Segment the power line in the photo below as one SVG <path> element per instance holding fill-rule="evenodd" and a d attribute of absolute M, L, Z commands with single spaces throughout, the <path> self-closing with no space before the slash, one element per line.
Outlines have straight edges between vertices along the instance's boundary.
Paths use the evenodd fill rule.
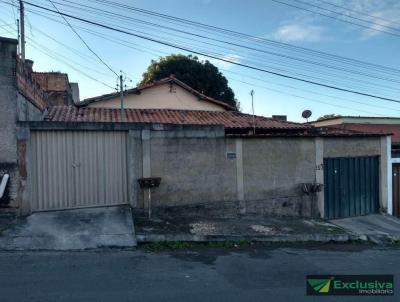
<path fill-rule="evenodd" d="M 357 64 L 360 66 L 364 66 L 375 67 L 375 69 L 381 69 L 387 72 L 395 72 L 399 74 L 400 70 L 390 67 L 366 62 L 355 59 L 352 59 L 328 53 L 294 45 L 287 43 L 273 40 L 252 35 L 232 30 L 210 25 L 182 18 L 172 16 L 149 10 L 147 10 L 107 0 L 88 0 L 88 1 L 112 6 L 146 15 L 148 15 L 168 20 L 174 22 L 179 22 L 188 25 L 194 26 L 205 29 L 237 37 L 245 38 L 249 42 L 261 42 L 267 45 L 273 45 L 284 49 L 295 50 L 296 52 L 309 53 L 313 57 L 324 57 L 339 62 L 345 62 L 348 64 Z M 67 0 L 66 0 L 68 2 L 72 2 Z"/>
<path fill-rule="evenodd" d="M 361 95 L 378 99 L 385 100 L 393 102 L 400 103 L 400 101 L 395 99 L 380 96 L 348 89 L 338 87 L 317 82 L 312 81 L 305 79 L 284 74 L 245 64 L 210 55 L 199 51 L 194 51 L 189 48 L 183 47 L 166 42 L 161 41 L 148 37 L 123 30 L 106 25 L 96 22 L 88 20 L 68 14 L 62 13 L 58 11 L 58 13 L 70 18 L 111 30 L 140 38 L 149 41 L 171 47 L 179 49 L 184 51 L 191 52 L 218 60 L 224 62 L 254 70 L 255 70 L 275 75 L 281 77 L 295 80 L 307 83 L 340 91 Z M 24 2 L 27 4 L 47 11 L 55 11 L 45 7 L 28 2 Z"/>
<path fill-rule="evenodd" d="M 169 27 L 154 23 L 132 18 L 119 14 L 107 11 L 89 6 L 81 4 L 79 4 L 80 6 L 94 10 L 104 13 L 108 16 L 117 16 L 119 21 L 121 17 L 122 18 L 135 21 L 141 23 L 149 25 L 154 27 L 161 28 L 181 33 L 188 35 L 210 40 L 213 41 L 249 50 L 263 53 L 291 60 L 297 61 L 308 64 L 314 65 L 345 72 L 364 76 L 377 79 L 384 80 L 396 83 L 400 83 L 400 80 L 385 77 L 363 72 L 352 70 L 345 67 L 340 67 L 329 64 L 318 62 L 311 60 L 296 57 L 280 53 L 252 47 L 228 41 L 217 39 L 207 36 L 201 35 L 183 30 L 178 29 Z M 78 7 L 59 3 L 62 5 L 69 7 L 77 8 Z M 77 4 L 71 0 L 66 2 Z M 213 46 L 219 46 L 214 44 L 209 44 Z M 94 13 L 93 11 L 85 10 Z"/>
<path fill-rule="evenodd" d="M 267 81 L 257 77 L 246 75 L 241 74 L 233 71 L 221 68 L 218 69 L 221 70 L 227 73 L 231 73 L 240 76 L 256 80 L 265 83 L 284 87 L 293 89 L 304 92 L 322 96 L 336 99 L 341 101 L 350 102 L 363 105 L 377 108 L 382 109 L 392 110 L 400 112 L 400 109 L 397 109 L 389 107 L 384 107 L 380 105 L 371 104 L 352 100 L 344 99 L 340 97 L 335 96 L 304 89 L 300 89 L 300 88 L 285 84 L 277 83 L 271 83 Z"/>
<path fill-rule="evenodd" d="M 346 106 L 336 104 L 332 104 L 327 102 L 322 101 L 313 99 L 308 97 L 301 96 L 299 95 L 286 92 L 277 89 L 269 88 L 264 86 L 251 83 L 237 79 L 230 77 L 228 77 L 232 80 L 240 82 L 249 85 L 253 87 L 256 87 L 281 94 L 287 95 L 302 99 L 309 101 L 331 106 L 350 110 L 354 111 L 361 112 L 383 116 L 385 116 L 384 115 L 376 113 L 376 112 L 367 111 Z"/>
<path fill-rule="evenodd" d="M 378 26 L 387 28 L 391 30 L 398 31 L 400 30 L 397 28 L 382 24 L 373 22 L 372 21 L 360 18 L 345 14 L 341 12 L 336 11 L 320 6 L 310 3 L 300 0 L 292 0 L 299 3 L 300 3 L 323 10 L 327 11 L 328 12 L 343 16 L 349 18 L 357 20 L 362 22 L 369 23 L 375 26 Z M 374 28 L 370 28 L 373 30 L 374 30 Z"/>
<path fill-rule="evenodd" d="M 379 85 L 375 84 L 377 83 L 358 80 L 359 81 L 365 83 L 369 85 L 368 88 L 370 88 L 370 86 L 375 86 L 384 87 L 388 89 L 400 90 L 397 88 L 381 85 Z M 342 75 L 336 75 L 330 74 L 335 77 L 335 79 L 339 78 L 344 80 L 345 79 L 354 80 L 351 78 L 349 78 Z M 309 78 L 313 78 L 317 80 L 321 80 L 322 79 L 313 76 L 296 73 L 301 77 L 303 76 Z M 56 22 L 60 22 L 53 19 L 52 18 L 42 14 L 42 12 L 37 12 L 33 10 L 31 11 L 33 11 L 37 13 L 37 14 Z M 212 52 L 208 52 L 208 54 L 212 54 L 217 56 L 221 56 L 223 57 L 225 55 L 216 52 L 214 51 L 210 51 Z M 335 81 L 323 79 L 324 80 L 334 84 L 338 84 Z M 264 67 L 277 69 L 277 68 L 269 66 L 264 65 Z M 278 68 L 279 71 L 287 72 L 289 71 L 285 70 Z M 192 45 L 189 46 L 193 47 L 191 49 L 192 53 L 195 50 Z M 325 72 L 324 71 L 324 75 L 330 75 L 329 73 Z M 245 61 L 252 62 L 252 61 L 245 59 L 243 60 Z M 173 39 L 169 38 L 169 42 L 173 41 Z M 284 66 L 286 65 L 280 62 L 279 64 Z M 318 72 L 313 70 L 313 74 Z M 204 52 L 204 49 L 200 51 Z M 365 87 L 361 88 L 365 90 Z M 81 28 L 83 27 L 79 27 L 77 28 Z M 83 29 L 86 31 L 88 30 Z M 99 37 L 103 38 L 102 36 Z"/>
<path fill-rule="evenodd" d="M 346 64 L 346 67 L 350 65 L 365 68 L 369 71 L 373 70 L 376 71 L 380 70 L 386 73 L 400 73 L 400 70 L 380 65 L 365 62 L 335 55 L 293 45 L 268 39 L 258 37 L 213 26 L 197 22 L 171 16 L 137 8 L 105 0 L 88 0 L 105 5 L 105 4 L 127 10 L 146 15 L 147 14 L 154 17 L 162 18 L 166 22 L 179 22 L 199 27 L 203 29 L 207 28 L 207 29 L 216 31 L 218 33 L 223 33 L 242 38 L 246 38 L 247 42 L 253 43 L 256 42 L 262 42 L 266 45 L 272 45 L 275 47 L 283 48 L 287 50 L 294 50 L 298 54 L 310 55 L 313 58 L 319 57 L 320 58 L 329 58 L 330 62 L 334 61 L 337 62 L 342 62 Z M 76 2 L 65 0 L 67 2 L 77 4 Z M 59 3 L 62 5 L 67 6 L 69 5 Z M 128 18 L 125 15 L 124 18 Z"/>
<path fill-rule="evenodd" d="M 60 15 L 64 19 L 67 24 L 71 29 L 78 37 L 88 49 L 91 52 L 98 58 L 100 62 L 104 64 L 109 70 L 117 76 L 119 75 L 106 63 L 105 62 L 85 41 L 73 27 L 65 17 L 58 9 L 52 1 L 53 0 L 48 0 Z M 27 4 L 29 4 L 28 1 Z"/>
<path fill-rule="evenodd" d="M 352 80 L 351 78 L 348 78 L 342 75 L 333 75 L 331 75 L 336 77 L 334 78 L 347 79 L 345 78 Z M 376 83 L 362 81 L 369 85 L 367 89 L 371 88 L 369 87 L 372 86 L 377 86 Z M 297 74 L 301 76 L 305 76 L 308 78 L 313 78 L 317 80 L 321 80 L 320 79 L 315 77 L 301 74 Z M 393 88 L 388 86 L 383 86 L 382 84 L 382 87 L 398 90 L 397 88 Z M 328 81 L 332 84 L 336 84 L 335 81 L 330 80 L 326 80 L 324 81 Z M 224 56 L 215 52 L 212 52 L 210 53 L 219 56 Z M 46 16 L 44 16 L 44 17 L 49 19 L 55 21 L 55 20 Z M 289 72 L 286 70 L 281 70 L 281 71 L 285 72 Z M 273 67 L 267 66 L 267 68 L 275 68 Z M 280 65 L 284 65 L 283 63 L 279 63 Z M 325 72 L 324 75 L 329 74 Z M 171 40 L 172 39 L 167 40 L 170 42 Z M 317 71 L 313 71 L 314 74 Z M 360 89 L 365 89 L 365 87 L 364 87 Z M 41 13 L 37 13 L 40 15 L 41 15 Z M 251 62 L 252 61 L 246 60 L 247 61 Z M 347 82 L 345 85 L 347 86 Z M 103 38 L 102 35 L 101 38 Z M 193 50 L 193 48 L 190 49 Z M 132 48 L 134 47 L 129 47 Z"/>
<path fill-rule="evenodd" d="M 352 12 L 363 15 L 367 16 L 367 17 L 375 19 L 380 20 L 394 24 L 399 24 L 400 26 L 400 22 L 397 22 L 393 20 L 388 20 L 384 18 L 378 17 L 380 16 L 376 16 L 369 14 L 368 14 L 359 10 L 352 9 L 348 7 L 342 6 L 332 3 L 328 1 L 320 0 L 316 0 L 318 1 L 326 4 L 332 6 L 343 9 L 343 10 Z"/>
<path fill-rule="evenodd" d="M 104 82 L 93 77 L 79 69 L 75 67 L 61 58 L 59 57 L 65 57 L 61 55 L 56 53 L 50 49 L 41 45 L 28 37 L 27 37 L 30 42 L 30 46 L 31 46 L 45 55 L 57 61 L 57 62 L 61 62 L 65 65 L 69 67 L 79 73 L 105 86 L 114 90 L 115 90 L 115 88 L 105 83 Z M 15 29 L 14 29 L 10 26 L 9 26 L 11 30 L 6 31 L 12 34 L 15 33 Z M 69 60 L 73 63 L 82 67 L 86 68 L 88 68 L 76 62 Z M 0 19 L 0 21 L 4 23 L 4 21 Z"/>
<path fill-rule="evenodd" d="M 334 104 L 318 100 L 313 99 L 295 94 L 290 93 L 280 90 L 262 86 L 252 83 L 247 82 L 230 77 L 227 79 L 240 82 L 249 85 L 258 87 L 267 90 L 291 96 L 302 99 L 327 105 L 340 108 L 343 108 L 360 112 L 364 112 L 370 114 L 373 112 L 362 110 L 356 109 L 351 107 Z M 48 54 L 53 52 L 48 48 L 41 45 L 32 40 L 33 39 L 28 38 L 31 42 L 35 44 L 33 47 L 38 50 L 50 57 L 58 60 L 60 59 Z M 325 96 L 332 97 L 332 96 L 326 95 L 304 90 L 304 91 Z M 281 85 L 283 86 L 299 90 L 298 88 L 292 86 L 286 85 Z M 353 102 L 369 106 L 379 107 L 372 105 L 353 101 Z M 264 82 L 266 81 L 250 76 L 245 76 L 254 79 Z M 226 70 L 221 69 L 221 70 L 233 73 L 239 75 L 241 74 Z M 37 48 L 42 48 L 45 50 L 43 51 Z M 378 113 L 374 113 L 374 114 L 384 116 Z M 103 85 L 107 85 L 107 87 L 111 87 L 106 84 L 102 83 Z M 84 75 L 88 76 L 87 74 L 83 73 Z M 68 63 L 67 65 L 71 67 Z"/>
<path fill-rule="evenodd" d="M 395 33 L 368 26 L 358 23 L 346 20 L 329 15 L 316 11 L 299 6 L 289 3 L 277 0 L 271 0 L 271 1 L 284 5 L 316 14 L 332 19 L 333 19 L 350 24 L 365 28 L 371 30 L 388 34 L 393 36 L 400 37 L 400 34 Z M 310 4 L 306 3 L 307 5 L 316 6 L 314 5 Z M 302 1 L 295 0 L 293 1 L 300 2 Z M 378 24 L 374 24 L 379 26 L 381 26 Z"/>
<path fill-rule="evenodd" d="M 350 107 L 344 107 L 352 110 L 356 110 Z M 290 95 L 298 97 L 299 97 L 301 96 L 291 94 Z M 332 106 L 335 106 L 329 103 L 325 103 Z M 365 103 L 361 103 L 360 101 L 360 104 L 364 104 Z M 302 98 L 306 99 L 304 97 L 300 97 Z M 365 104 L 366 105 L 371 105 L 369 104 Z M 246 83 L 249 84 L 250 86 L 250 83 Z M 268 88 L 264 87 L 265 88 L 267 89 Z M 296 88 L 294 87 L 293 87 L 291 88 Z M 235 80 L 234 78 L 233 80 Z M 321 95 L 323 95 L 322 93 Z M 395 108 L 394 110 L 396 110 Z M 370 113 L 369 111 L 368 113 Z"/>

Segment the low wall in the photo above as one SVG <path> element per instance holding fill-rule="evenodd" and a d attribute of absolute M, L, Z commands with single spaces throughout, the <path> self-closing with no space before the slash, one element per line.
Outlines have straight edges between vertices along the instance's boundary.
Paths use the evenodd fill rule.
<path fill-rule="evenodd" d="M 69 123 L 33 122 L 21 122 L 20 127 L 29 127 L 36 130 L 58 130 L 123 131 L 128 132 L 127 139 L 128 186 L 129 202 L 136 210 L 146 210 L 149 205 L 148 191 L 139 187 L 138 179 L 144 177 L 162 177 L 161 186 L 152 189 L 151 204 L 154 213 L 215 216 L 232 216 L 246 214 L 254 214 L 284 216 L 323 217 L 324 201 L 323 191 L 313 198 L 303 192 L 301 187 L 303 183 L 324 183 L 323 158 L 333 156 L 344 156 L 349 157 L 375 155 L 382 155 L 382 146 L 386 146 L 380 137 L 368 138 L 279 137 L 249 138 L 237 137 L 226 137 L 222 126 L 202 126 L 190 125 L 186 126 L 151 124 Z M 21 130 L 20 139 L 28 139 Z M 382 162 L 388 161 L 383 157 Z M 385 183 L 381 182 L 382 189 Z M 383 194 L 381 200 L 386 198 Z"/>
<path fill-rule="evenodd" d="M 324 138 L 324 147 L 323 145 L 324 154 L 323 152 L 325 158 L 340 157 L 346 157 L 369 156 L 379 156 L 381 153 L 380 137 L 370 137 L 372 138 L 364 137 L 351 137 L 349 138 Z"/>
<path fill-rule="evenodd" d="M 155 211 L 164 212 L 185 211 L 193 214 L 220 215 L 231 216 L 241 213 L 288 216 L 312 216 L 311 198 L 302 192 L 300 184 L 315 182 L 315 146 L 313 138 L 274 138 L 254 139 L 226 138 L 222 132 L 219 136 L 200 130 L 184 134 L 179 131 L 152 131 L 139 137 L 138 133 L 132 136 L 135 148 L 134 154 L 138 154 L 138 144 L 141 144 L 140 153 L 143 158 L 142 165 L 132 158 L 133 174 L 145 177 L 162 177 L 160 187 L 152 189 L 152 206 Z M 137 199 L 136 204 L 138 208 L 147 208 L 148 204 L 147 192 L 137 187 Z M 150 166 L 146 168 L 146 161 Z"/>

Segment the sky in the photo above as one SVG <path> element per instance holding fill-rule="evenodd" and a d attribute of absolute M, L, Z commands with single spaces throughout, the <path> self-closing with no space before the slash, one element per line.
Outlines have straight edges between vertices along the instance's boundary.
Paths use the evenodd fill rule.
<path fill-rule="evenodd" d="M 307 109 L 313 111 L 312 120 L 327 114 L 374 116 L 400 116 L 400 103 L 340 91 L 274 75 L 263 71 L 269 71 L 337 87 L 400 101 L 400 2 L 396 0 L 309 0 L 251 0 L 245 1 L 211 0 L 167 0 L 161 1 L 139 0 L 110 0 L 134 7 L 248 34 L 259 38 L 253 40 L 174 22 L 136 11 L 104 4 L 101 0 L 53 0 L 54 5 L 63 12 L 127 31 L 235 62 L 265 70 L 260 71 L 198 55 L 200 60 L 209 59 L 226 76 L 244 113 L 252 112 L 250 91 L 254 90 L 254 110 L 257 115 L 287 115 L 290 121 L 304 121 L 300 114 Z M 59 15 L 26 4 L 26 57 L 34 60 L 34 71 L 59 71 L 67 73 L 71 82 L 79 82 L 81 99 L 111 92 L 116 88 L 117 76 L 103 64 L 83 43 Z M 135 87 L 150 62 L 168 54 L 192 53 L 99 27 L 68 18 L 70 23 L 93 51 L 118 75 L 122 69 L 128 87 Z M 8 5 L 16 0 L 0 0 L 0 36 L 16 37 L 15 20 L 18 16 L 18 8 Z M 31 2 L 55 10 L 49 0 L 31 0 Z M 108 17 L 110 13 L 121 14 L 119 18 Z M 333 57 L 320 52 L 341 56 Z M 162 26 L 155 29 L 154 23 Z"/>

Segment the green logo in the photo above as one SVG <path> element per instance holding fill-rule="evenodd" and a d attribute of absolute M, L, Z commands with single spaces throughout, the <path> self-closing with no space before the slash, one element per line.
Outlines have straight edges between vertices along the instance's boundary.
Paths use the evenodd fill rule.
<path fill-rule="evenodd" d="M 309 284 L 313 289 L 315 291 L 322 294 L 324 293 L 328 293 L 330 288 L 331 280 L 332 279 L 309 279 L 307 280 Z"/>
<path fill-rule="evenodd" d="M 320 295 L 358 295 L 394 295 L 394 288 L 393 275 L 308 275 L 306 278 L 306 289 L 307 295 L 317 296 Z"/>

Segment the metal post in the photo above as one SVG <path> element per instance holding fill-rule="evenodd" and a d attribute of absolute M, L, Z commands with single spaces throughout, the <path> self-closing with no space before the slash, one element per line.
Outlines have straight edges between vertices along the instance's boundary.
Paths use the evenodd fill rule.
<path fill-rule="evenodd" d="M 22 0 L 19 1 L 20 7 L 20 22 L 21 37 L 20 41 L 21 53 L 21 57 L 22 61 L 25 61 L 25 35 L 24 16 L 24 5 Z"/>
<path fill-rule="evenodd" d="M 151 208 L 151 189 L 149 186 L 148 191 L 148 199 L 149 197 L 148 204 L 148 218 L 151 219 L 151 213 L 152 215 Z"/>
<path fill-rule="evenodd" d="M 123 85 L 123 78 L 122 73 L 119 78 L 120 80 L 120 94 L 121 110 L 121 120 L 123 123 L 124 119 L 124 102 Z"/>
<path fill-rule="evenodd" d="M 253 134 L 255 135 L 256 128 L 255 123 L 254 107 L 254 90 L 251 90 L 250 94 L 252 99 L 252 107 L 253 123 Z"/>
<path fill-rule="evenodd" d="M 20 32 L 20 21 L 21 20 L 17 19 L 17 36 L 18 42 L 17 49 L 17 53 L 20 58 L 21 55 L 21 50 L 20 41 L 21 37 Z"/>

